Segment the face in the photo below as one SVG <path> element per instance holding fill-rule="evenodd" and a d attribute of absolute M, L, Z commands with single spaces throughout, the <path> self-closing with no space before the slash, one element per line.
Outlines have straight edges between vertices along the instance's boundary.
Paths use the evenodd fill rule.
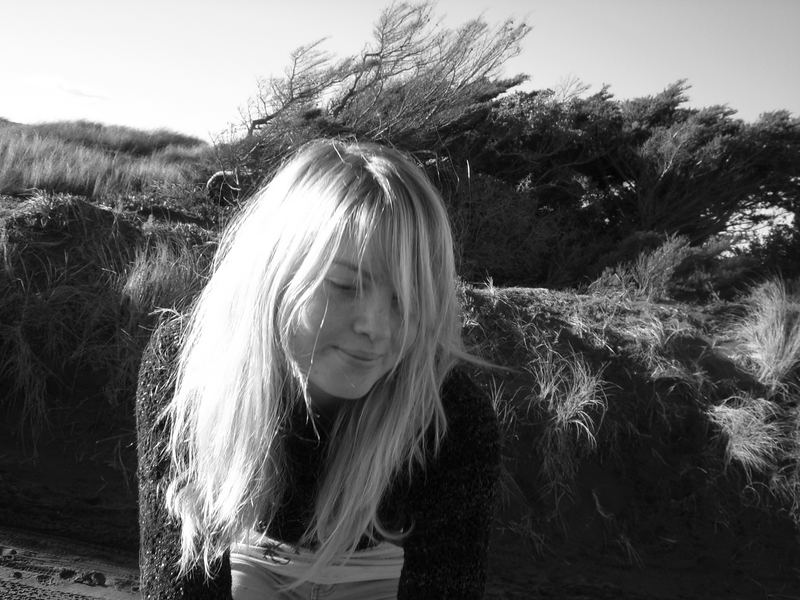
<path fill-rule="evenodd" d="M 290 343 L 295 357 L 308 380 L 308 389 L 312 402 L 320 408 L 333 406 L 344 400 L 361 398 L 366 395 L 377 381 L 394 367 L 402 353 L 403 317 L 389 275 L 377 260 L 370 260 L 369 251 L 361 265 L 361 283 L 359 288 L 358 254 L 346 244 L 337 254 L 322 284 L 316 291 Z M 413 339 L 416 329 L 416 321 L 409 324 L 409 338 Z"/>

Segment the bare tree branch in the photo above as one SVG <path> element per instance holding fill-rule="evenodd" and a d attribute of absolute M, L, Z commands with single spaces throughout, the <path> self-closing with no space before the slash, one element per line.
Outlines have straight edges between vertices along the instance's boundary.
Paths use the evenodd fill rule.
<path fill-rule="evenodd" d="M 331 56 L 322 50 L 322 39 L 300 47 L 290 55 L 290 64 L 281 76 L 260 82 L 257 95 L 250 104 L 254 117 L 250 120 L 249 132 L 274 122 L 281 116 L 314 107 L 345 128 L 373 138 L 401 135 L 428 124 L 448 111 L 457 111 L 475 102 L 468 91 L 482 81 L 496 78 L 505 62 L 519 52 L 521 42 L 531 29 L 526 24 L 508 20 L 493 29 L 481 19 L 473 20 L 454 30 L 445 28 L 433 16 L 434 2 L 428 1 L 420 4 L 396 3 L 382 12 L 373 29 L 373 39 L 360 54 L 334 62 Z"/>

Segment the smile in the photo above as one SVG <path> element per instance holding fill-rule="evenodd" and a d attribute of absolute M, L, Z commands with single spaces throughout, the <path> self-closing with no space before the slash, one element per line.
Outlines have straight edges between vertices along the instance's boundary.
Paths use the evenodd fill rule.
<path fill-rule="evenodd" d="M 371 366 L 380 362 L 383 356 L 379 354 L 367 353 L 356 351 L 352 351 L 336 347 L 342 355 L 351 362 L 365 366 Z"/>

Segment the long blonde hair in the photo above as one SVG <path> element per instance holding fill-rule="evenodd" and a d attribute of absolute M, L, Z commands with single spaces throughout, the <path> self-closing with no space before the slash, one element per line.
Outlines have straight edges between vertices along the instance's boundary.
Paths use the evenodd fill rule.
<path fill-rule="evenodd" d="M 376 383 L 366 398 L 343 403 L 331 431 L 329 448 L 312 518 L 302 541 L 318 548 L 308 577 L 340 554 L 352 552 L 364 534 L 399 538 L 401 532 L 387 530 L 378 520 L 378 506 L 392 479 L 422 468 L 430 452 L 437 452 L 447 426 L 439 392 L 443 380 L 456 361 L 465 355 L 461 340 L 452 239 L 444 202 L 422 171 L 405 155 L 380 145 L 326 140 L 306 144 L 248 204 L 222 237 L 210 279 L 193 308 L 185 328 L 177 366 L 175 394 L 164 415 L 172 423 L 168 448 L 172 467 L 166 497 L 168 509 L 181 522 L 181 572 L 201 563 L 208 575 L 211 563 L 259 522 L 273 520 L 287 486 L 283 440 L 287 420 L 301 401 L 310 409 L 302 374 L 290 351 L 289 341 L 311 297 L 321 284 L 343 240 L 377 243 L 399 299 L 405 323 L 418 317 L 417 333 L 403 336 L 405 346 L 395 367 Z"/>

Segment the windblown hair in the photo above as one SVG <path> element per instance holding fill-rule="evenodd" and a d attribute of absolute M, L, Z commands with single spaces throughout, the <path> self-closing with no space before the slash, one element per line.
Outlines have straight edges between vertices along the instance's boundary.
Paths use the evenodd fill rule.
<path fill-rule="evenodd" d="M 342 244 L 357 242 L 362 260 L 367 243 L 378 251 L 390 275 L 404 320 L 403 347 L 396 365 L 374 385 L 366 398 L 344 402 L 332 427 L 323 480 L 319 484 L 313 516 L 302 542 L 317 550 L 308 578 L 341 554 L 351 553 L 364 534 L 399 540 L 403 532 L 387 530 L 376 515 L 381 498 L 395 477 L 410 477 L 413 469 L 425 467 L 425 457 L 437 452 L 447 426 L 439 389 L 456 360 L 466 357 L 461 340 L 452 239 L 447 214 L 440 196 L 419 167 L 399 152 L 374 144 L 353 144 L 327 140 L 306 144 L 249 203 L 223 235 L 209 280 L 193 308 L 184 330 L 175 379 L 175 394 L 164 416 L 172 422 L 168 449 L 172 466 L 166 497 L 168 509 L 182 524 L 181 572 L 201 563 L 208 575 L 213 561 L 260 523 L 273 520 L 287 487 L 283 441 L 289 416 L 304 403 L 310 419 L 314 419 L 303 373 L 290 352 L 292 336 Z M 415 332 L 409 328 L 412 319 L 419 323 Z"/>

